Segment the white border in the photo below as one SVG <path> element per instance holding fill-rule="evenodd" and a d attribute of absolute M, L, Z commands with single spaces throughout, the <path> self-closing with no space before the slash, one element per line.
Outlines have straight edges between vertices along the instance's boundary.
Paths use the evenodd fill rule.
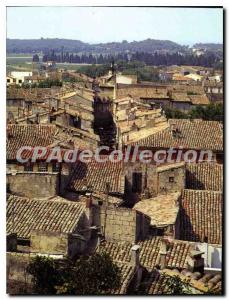
<path fill-rule="evenodd" d="M 109 2 L 105 0 L 32 0 L 0 0 L 0 18 L 1 22 L 0 29 L 0 65 L 0 102 L 1 100 L 0 109 L 0 125 L 1 147 L 0 156 L 1 160 L 0 177 L 0 191 L 1 189 L 0 210 L 1 214 L 0 221 L 1 243 L 0 241 L 1 266 L 0 295 L 2 299 L 9 297 L 6 294 L 6 258 L 5 251 L 6 247 L 5 222 L 5 211 L 6 181 L 5 177 L 6 172 L 5 159 L 5 144 L 6 136 L 5 132 L 6 114 L 5 115 L 6 108 L 5 103 L 6 95 L 5 82 L 6 60 L 6 46 L 5 48 L 6 40 L 6 6 L 223 6 L 226 10 L 228 7 L 228 0 L 200 0 L 176 0 L 177 1 L 169 0 L 124 0 L 109 0 Z M 225 19 L 225 29 L 226 33 L 224 36 L 225 49 L 227 49 L 227 35 L 226 17 Z M 228 176 L 226 176 L 225 187 L 229 185 L 229 181 Z M 227 75 L 226 79 L 225 86 L 229 86 L 229 80 Z M 226 140 L 228 141 L 228 128 L 225 128 L 227 135 L 225 135 Z M 227 105 L 225 114 L 228 116 L 229 105 Z M 227 269 L 229 260 L 227 257 L 226 261 L 225 270 Z M 226 208 L 227 208 L 226 215 L 228 216 L 229 205 L 227 203 Z M 224 277 L 226 278 L 225 288 L 227 289 L 228 277 Z M 225 239 L 226 237 L 227 229 L 225 224 Z M 225 66 L 226 70 L 228 66 L 228 60 L 226 60 L 227 64 Z M 225 172 L 226 170 L 226 159 L 225 161 Z M 225 205 L 227 201 L 225 194 Z M 168 298 L 174 299 L 174 297 L 165 297 Z M 21 299 L 26 297 L 20 296 Z M 224 102 L 228 102 L 226 98 Z M 225 255 L 226 253 L 226 245 L 225 247 Z M 27 296 L 26 299 L 31 298 Z M 225 221 L 227 219 L 225 215 Z M 90 296 L 85 298 L 91 298 Z"/>

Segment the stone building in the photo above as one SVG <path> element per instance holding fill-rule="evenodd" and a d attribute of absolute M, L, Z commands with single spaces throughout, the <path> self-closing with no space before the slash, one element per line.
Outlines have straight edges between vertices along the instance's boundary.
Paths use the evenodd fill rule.
<path fill-rule="evenodd" d="M 31 199 L 10 195 L 7 200 L 7 234 L 11 234 L 13 233 L 17 235 L 17 248 L 29 252 L 40 254 L 49 254 L 73 257 L 78 253 L 82 253 L 85 249 L 90 238 L 91 230 L 90 228 L 91 222 L 89 210 L 84 203 L 80 202 L 77 203 L 68 201 L 60 197 L 56 197 L 40 199 Z"/>
<path fill-rule="evenodd" d="M 185 184 L 185 174 L 184 163 L 167 164 L 160 166 L 156 166 L 156 164 L 152 163 L 145 164 L 140 162 L 136 162 L 134 163 L 130 162 L 125 164 L 126 186 L 127 193 L 137 193 L 141 197 L 146 199 L 159 194 L 167 194 L 173 192 L 180 192 L 184 188 Z"/>
<path fill-rule="evenodd" d="M 170 193 L 166 195 L 160 195 L 149 199 L 145 199 L 138 202 L 133 208 L 138 211 L 143 213 L 149 217 L 150 217 L 150 234 L 157 236 L 163 236 L 168 237 L 175 238 L 179 235 L 180 227 L 178 215 L 179 211 L 179 203 L 180 193 Z"/>

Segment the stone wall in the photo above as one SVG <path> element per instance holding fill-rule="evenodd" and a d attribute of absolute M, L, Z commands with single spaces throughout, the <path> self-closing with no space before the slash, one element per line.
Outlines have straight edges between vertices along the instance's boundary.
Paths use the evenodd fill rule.
<path fill-rule="evenodd" d="M 31 233 L 30 242 L 30 248 L 32 252 L 44 253 L 49 254 L 56 254 L 67 255 L 68 249 L 68 234 L 50 232 L 44 231 L 35 231 Z"/>
<path fill-rule="evenodd" d="M 42 231 L 36 230 L 31 233 L 30 242 L 30 248 L 31 252 L 35 252 L 39 253 L 57 255 L 61 255 L 73 257 L 77 254 L 83 253 L 89 241 L 91 236 L 91 232 L 89 226 L 91 225 L 90 222 L 89 217 L 86 212 L 85 214 L 83 214 L 78 222 L 77 226 L 72 233 L 50 232 L 46 231 Z"/>
<path fill-rule="evenodd" d="M 177 166 L 173 165 L 169 166 L 164 169 L 152 164 L 146 164 L 139 162 L 131 163 L 133 162 L 128 162 L 125 166 L 126 186 L 126 190 L 127 194 L 131 194 L 135 189 L 134 182 L 133 178 L 135 173 L 141 174 L 141 192 L 138 192 L 138 194 L 145 198 L 149 198 L 164 193 L 180 191 L 184 188 L 185 184 L 185 171 L 183 165 Z"/>
<path fill-rule="evenodd" d="M 185 170 L 183 166 L 176 168 L 171 168 L 164 171 L 162 171 L 158 172 L 158 191 L 157 189 L 158 194 L 161 194 L 171 192 L 180 192 L 185 186 Z"/>
<path fill-rule="evenodd" d="M 107 240 L 114 240 L 130 242 L 135 242 L 140 239 L 144 238 L 147 235 L 150 221 L 145 215 L 139 213 L 134 210 L 129 209 L 125 208 L 114 208 L 108 207 L 106 211 L 103 207 L 100 213 L 101 230 Z"/>
<path fill-rule="evenodd" d="M 32 257 L 36 257 L 35 256 L 34 254 L 28 254 L 12 252 L 7 252 L 7 281 L 11 280 L 18 281 L 25 283 L 26 282 L 31 283 L 32 276 L 27 273 L 26 269 Z"/>
<path fill-rule="evenodd" d="M 26 172 L 22 172 L 18 173 L 12 174 L 7 174 L 7 187 L 10 192 L 19 196 L 33 198 L 51 197 L 57 195 L 59 190 L 59 175 L 56 173 L 46 173 Z"/>

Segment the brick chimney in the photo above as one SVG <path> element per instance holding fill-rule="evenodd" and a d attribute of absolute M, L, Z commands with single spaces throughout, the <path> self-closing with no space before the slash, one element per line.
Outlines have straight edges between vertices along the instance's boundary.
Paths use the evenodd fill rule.
<path fill-rule="evenodd" d="M 161 239 L 159 254 L 159 261 L 160 269 L 162 269 L 166 268 L 166 262 L 167 246 L 166 241 L 163 239 Z"/>
<path fill-rule="evenodd" d="M 135 267 L 139 266 L 140 262 L 139 257 L 140 250 L 140 246 L 138 245 L 134 245 L 133 247 L 132 245 L 131 252 L 131 265 Z"/>
<path fill-rule="evenodd" d="M 190 270 L 192 272 L 197 272 L 204 273 L 204 259 L 201 255 L 205 253 L 198 250 L 191 250 L 189 254 L 188 260 L 187 265 L 188 263 L 188 270 Z"/>

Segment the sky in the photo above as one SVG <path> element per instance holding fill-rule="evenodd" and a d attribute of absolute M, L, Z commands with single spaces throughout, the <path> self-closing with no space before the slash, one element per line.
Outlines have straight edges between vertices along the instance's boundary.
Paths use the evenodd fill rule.
<path fill-rule="evenodd" d="M 183 45 L 191 45 L 198 42 L 211 43 L 223 43 L 223 8 L 172 8 L 140 7 L 48 7 L 7 7 L 7 38 L 31 39 L 44 38 L 63 38 L 80 40 L 84 42 L 93 43 L 119 41 L 125 40 L 130 41 L 140 41 L 148 38 L 166 40 L 170 40 Z"/>

